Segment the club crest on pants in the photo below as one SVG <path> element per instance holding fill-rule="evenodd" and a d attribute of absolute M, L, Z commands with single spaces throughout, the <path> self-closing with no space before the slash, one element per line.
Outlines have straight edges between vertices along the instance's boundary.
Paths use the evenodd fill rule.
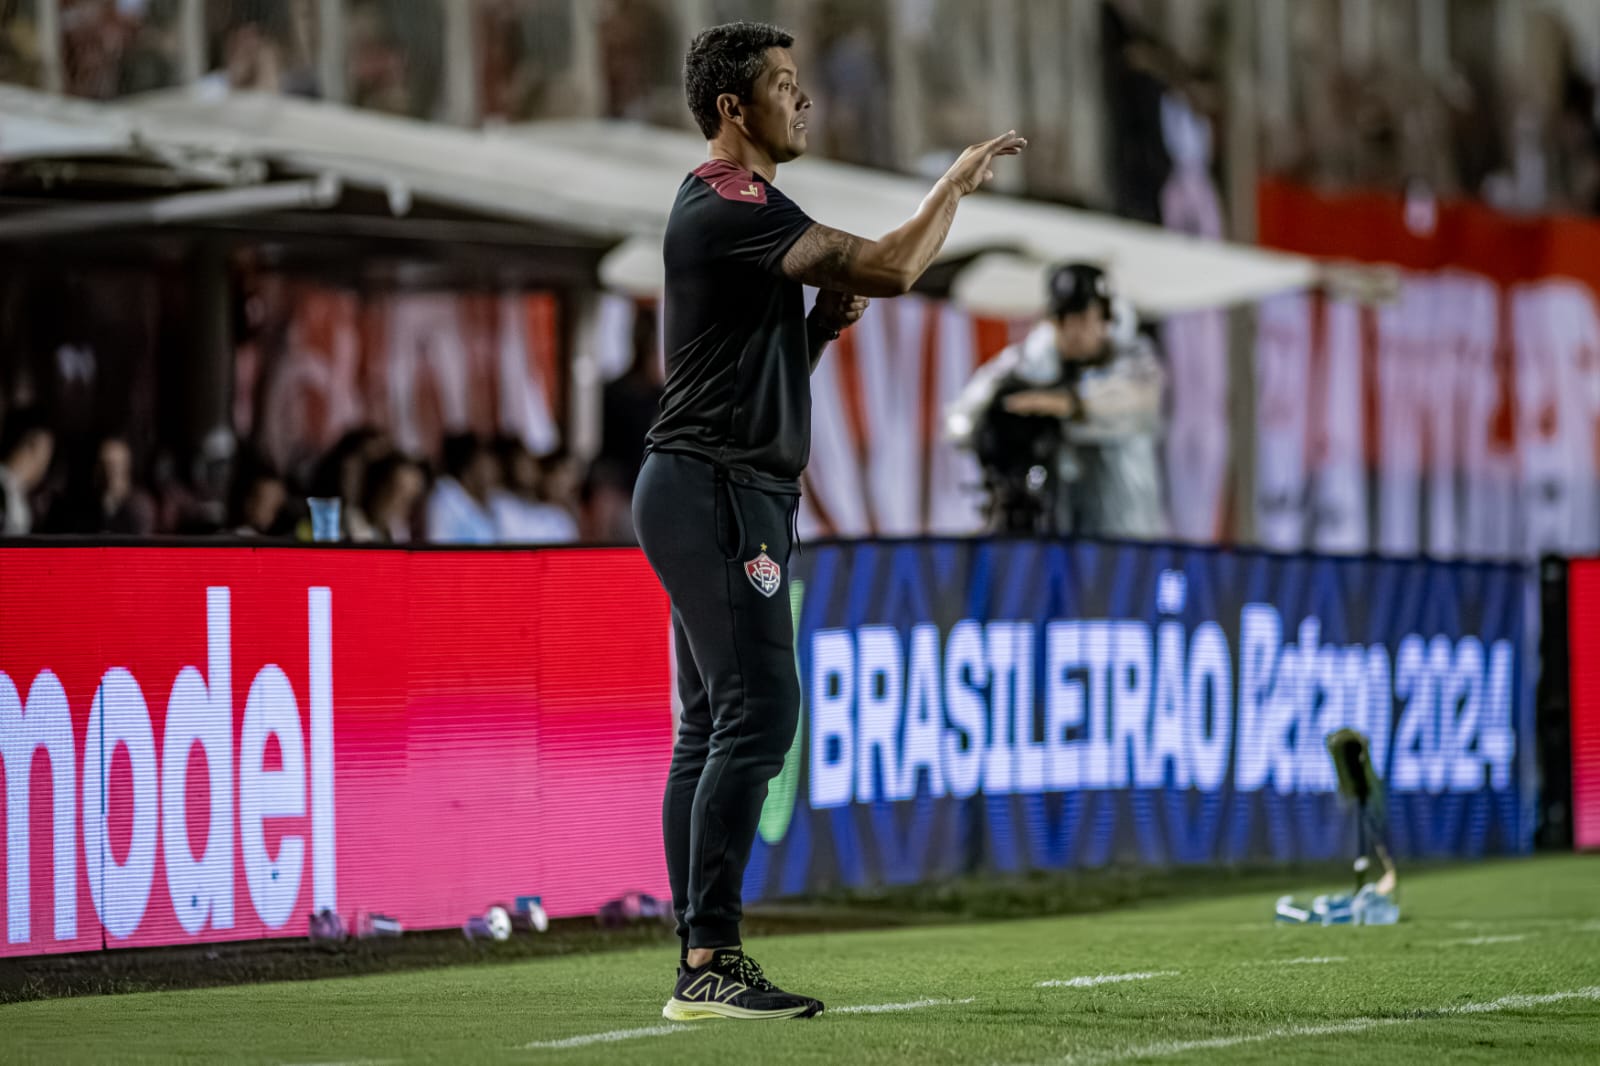
<path fill-rule="evenodd" d="M 766 597 L 771 598 L 781 585 L 781 570 L 778 564 L 767 555 L 764 549 L 759 555 L 744 564 L 746 574 L 753 586 Z"/>

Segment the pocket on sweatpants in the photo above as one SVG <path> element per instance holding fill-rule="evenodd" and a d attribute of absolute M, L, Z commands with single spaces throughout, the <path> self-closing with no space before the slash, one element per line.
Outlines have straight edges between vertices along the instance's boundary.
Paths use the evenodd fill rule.
<path fill-rule="evenodd" d="M 739 561 L 745 551 L 747 538 L 747 522 L 736 486 L 719 476 L 715 483 L 715 517 L 717 545 L 724 559 L 730 562 Z"/>

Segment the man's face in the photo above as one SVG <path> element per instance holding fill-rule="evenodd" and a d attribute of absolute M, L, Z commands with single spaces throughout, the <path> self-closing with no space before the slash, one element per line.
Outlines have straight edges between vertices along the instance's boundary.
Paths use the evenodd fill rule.
<path fill-rule="evenodd" d="M 576 464 L 569 459 L 545 465 L 541 471 L 541 487 L 543 498 L 562 504 L 570 502 L 577 494 L 579 487 L 579 478 Z"/>
<path fill-rule="evenodd" d="M 1063 360 L 1078 361 L 1095 358 L 1101 354 L 1107 343 L 1108 324 L 1103 308 L 1098 304 L 1093 304 L 1084 311 L 1063 316 L 1057 322 L 1057 346 Z"/>
<path fill-rule="evenodd" d="M 494 454 L 485 448 L 479 450 L 471 464 L 467 469 L 463 482 L 468 491 L 477 496 L 484 496 L 500 485 L 501 480 L 499 463 Z"/>
<path fill-rule="evenodd" d="M 807 149 L 807 126 L 812 101 L 799 87 L 795 62 L 788 49 L 772 48 L 767 51 L 765 67 L 755 81 L 751 100 L 740 104 L 746 135 L 776 163 L 788 162 L 801 156 Z"/>
<path fill-rule="evenodd" d="M 397 467 L 385 488 L 374 500 L 372 513 L 367 517 L 380 524 L 395 518 L 405 519 L 416 508 L 426 488 L 422 472 L 418 467 L 408 464 Z"/>
<path fill-rule="evenodd" d="M 252 487 L 245 508 L 245 520 L 256 531 L 265 534 L 271 531 L 287 499 L 287 491 L 283 482 L 276 478 L 261 478 Z"/>
<path fill-rule="evenodd" d="M 537 489 L 539 481 L 539 470 L 537 461 L 527 450 L 518 450 L 510 463 L 510 487 L 519 492 L 532 493 Z"/>
<path fill-rule="evenodd" d="M 32 491 L 42 483 L 49 471 L 53 457 L 54 438 L 52 433 L 40 431 L 27 437 L 12 471 L 27 490 Z"/>
<path fill-rule="evenodd" d="M 410 514 L 418 504 L 425 490 L 425 483 L 421 469 L 408 465 L 401 468 L 398 480 L 394 513 L 403 517 Z"/>
<path fill-rule="evenodd" d="M 106 494 L 119 499 L 129 494 L 132 486 L 132 455 L 128 444 L 123 440 L 112 438 L 102 442 L 99 449 L 98 464 L 101 487 Z"/>

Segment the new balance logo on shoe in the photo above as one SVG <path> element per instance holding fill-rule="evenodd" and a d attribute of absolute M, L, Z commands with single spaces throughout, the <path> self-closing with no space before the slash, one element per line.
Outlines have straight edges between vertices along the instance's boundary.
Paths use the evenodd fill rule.
<path fill-rule="evenodd" d="M 679 998 L 693 1002 L 705 1001 L 726 1003 L 749 988 L 746 984 L 723 976 L 709 970 L 696 977 L 690 985 L 679 993 Z"/>

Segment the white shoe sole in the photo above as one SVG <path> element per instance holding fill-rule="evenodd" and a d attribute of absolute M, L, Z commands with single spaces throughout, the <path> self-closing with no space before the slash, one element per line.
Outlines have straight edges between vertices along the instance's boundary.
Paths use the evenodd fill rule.
<path fill-rule="evenodd" d="M 686 1022 L 721 1018 L 737 1020 L 777 1020 L 811 1016 L 812 1006 L 803 1005 L 771 1011 L 759 1011 L 718 1003 L 691 1003 L 670 999 L 662 1010 L 663 1017 L 671 1021 Z M 820 1006 L 812 1013 L 821 1014 L 822 1010 Z"/>

